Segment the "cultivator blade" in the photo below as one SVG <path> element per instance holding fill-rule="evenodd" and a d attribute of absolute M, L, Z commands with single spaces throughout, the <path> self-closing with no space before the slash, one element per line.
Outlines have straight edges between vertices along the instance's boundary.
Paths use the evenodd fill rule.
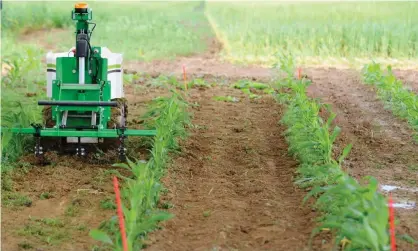
<path fill-rule="evenodd" d="M 86 129 L 80 130 L 80 128 L 73 128 L 75 129 L 67 128 L 64 129 L 60 128 L 46 128 L 39 124 L 32 124 L 32 128 L 1 128 L 0 133 L 10 132 L 14 134 L 29 135 L 33 135 L 35 139 L 34 155 L 42 159 L 46 150 L 45 145 L 41 145 L 41 139 L 59 139 L 60 144 L 64 138 L 67 143 L 76 145 L 75 152 L 77 156 L 86 156 L 85 144 L 93 145 L 98 144 L 105 139 L 118 139 L 118 146 L 117 150 L 121 161 L 126 161 L 126 155 L 125 138 L 132 136 L 136 136 L 151 137 L 156 135 L 156 130 L 141 130 L 121 128 L 111 129 Z M 57 146 L 48 146 L 54 148 Z"/>

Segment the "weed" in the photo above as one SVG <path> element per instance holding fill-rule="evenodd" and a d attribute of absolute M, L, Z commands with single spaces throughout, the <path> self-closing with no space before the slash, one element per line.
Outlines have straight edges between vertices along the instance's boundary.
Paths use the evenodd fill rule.
<path fill-rule="evenodd" d="M 23 195 L 19 193 L 15 192 L 3 192 L 2 195 L 2 204 L 5 206 L 20 207 L 24 206 L 29 207 L 32 205 L 32 201 L 27 195 Z"/>
<path fill-rule="evenodd" d="M 1 175 L 1 182 L 2 190 L 5 191 L 13 191 L 13 181 L 10 172 L 3 172 Z"/>
<path fill-rule="evenodd" d="M 203 213 L 204 218 L 205 217 L 209 217 L 211 215 L 211 211 L 209 210 L 205 211 Z"/>
<path fill-rule="evenodd" d="M 239 102 L 239 99 L 235 97 L 229 96 L 216 96 L 212 98 L 217 101 L 233 102 L 236 103 L 234 102 Z"/>
<path fill-rule="evenodd" d="M 100 203 L 100 208 L 107 210 L 114 210 L 116 209 L 116 205 L 113 201 L 112 199 L 108 198 L 101 200 Z"/>
<path fill-rule="evenodd" d="M 413 164 L 415 165 L 409 165 L 408 168 L 410 171 L 418 171 L 418 164 Z"/>
<path fill-rule="evenodd" d="M 66 216 L 73 217 L 77 215 L 80 211 L 79 205 L 71 203 L 73 204 L 71 204 L 66 208 L 65 213 Z"/>
<path fill-rule="evenodd" d="M 384 169 L 385 167 L 383 164 L 377 163 L 375 165 L 376 170 L 377 169 Z"/>
<path fill-rule="evenodd" d="M 41 200 L 48 199 L 52 198 L 53 197 L 51 193 L 47 192 L 43 192 L 42 194 L 41 192 L 40 198 Z"/>
<path fill-rule="evenodd" d="M 86 225 L 82 224 L 81 224 L 77 226 L 76 225 L 76 229 L 79 231 L 86 231 L 88 229 Z"/>
<path fill-rule="evenodd" d="M 400 235 L 396 237 L 399 238 L 399 239 L 407 242 L 413 244 L 418 244 L 418 241 L 413 238 L 410 236 L 406 234 L 402 234 L 404 235 Z"/>
<path fill-rule="evenodd" d="M 24 241 L 20 243 L 18 243 L 18 247 L 22 249 L 33 249 L 33 248 L 32 244 L 28 243 L 30 242 Z"/>
<path fill-rule="evenodd" d="M 163 204 L 162 202 L 161 208 L 164 209 L 169 209 L 174 207 L 174 205 L 172 203 L 168 202 L 164 202 Z"/>
<path fill-rule="evenodd" d="M 60 219 L 54 218 L 43 218 L 41 219 L 35 219 L 35 221 L 38 221 L 44 223 L 46 225 L 56 227 L 63 227 L 64 225 Z"/>
<path fill-rule="evenodd" d="M 47 244 L 51 245 L 55 245 L 68 238 L 68 234 L 65 229 L 63 224 L 60 220 L 56 219 L 47 218 L 43 219 L 38 219 L 32 218 L 29 223 L 25 224 L 25 226 L 17 231 L 18 234 L 24 236 L 31 236 L 36 238 Z"/>

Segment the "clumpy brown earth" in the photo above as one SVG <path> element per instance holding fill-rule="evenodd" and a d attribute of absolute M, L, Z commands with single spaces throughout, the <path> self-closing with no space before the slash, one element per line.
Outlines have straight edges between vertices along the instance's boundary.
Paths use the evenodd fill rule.
<path fill-rule="evenodd" d="M 358 72 L 348 70 L 324 69 L 309 69 L 305 71 L 313 83 L 308 89 L 308 93 L 313 97 L 320 97 L 324 102 L 332 105 L 332 109 L 337 115 L 335 123 L 343 130 L 337 142 L 337 152 L 340 153 L 342 148 L 349 143 L 353 143 L 353 148 L 344 165 L 345 170 L 351 175 L 359 179 L 370 174 L 379 180 L 380 185 L 398 186 L 403 189 L 392 190 L 392 194 L 395 203 L 418 202 L 418 145 L 412 138 L 413 132 L 406 122 L 394 116 L 390 111 L 385 109 L 383 103 L 376 96 L 376 90 L 362 83 Z M 400 222 L 397 227 L 397 234 L 407 234 L 418 240 L 418 207 L 411 209 L 396 208 L 395 210 Z M 414 250 L 418 247 L 399 240 L 399 250 Z M 403 72 L 396 73 L 406 76 Z"/>
<path fill-rule="evenodd" d="M 271 97 L 251 102 L 239 92 L 226 88 L 218 88 L 201 93 L 195 91 L 188 101 L 199 102 L 199 107 L 193 111 L 194 117 L 193 123 L 197 128 L 192 131 L 188 140 L 184 143 L 181 155 L 176 158 L 163 182 L 170 192 L 166 199 L 175 206 L 169 211 L 176 215 L 174 219 L 163 224 L 164 229 L 150 235 L 149 250 L 304 250 L 307 246 L 308 240 L 314 225 L 315 215 L 308 206 L 302 206 L 302 199 L 306 193 L 293 187 L 292 181 L 297 163 L 287 155 L 287 145 L 281 133 L 286 129 L 278 124 L 283 112 Z M 228 103 L 211 100 L 214 95 L 230 95 L 241 99 L 239 103 Z"/>
<path fill-rule="evenodd" d="M 401 80 L 403 81 L 404 85 L 413 91 L 417 94 L 418 94 L 418 73 L 417 71 L 409 70 L 402 71 L 396 70 L 394 70 L 394 74 Z"/>
<path fill-rule="evenodd" d="M 27 196 L 31 199 L 31 203 L 25 206 L 3 206 L 7 202 L 3 198 L 2 217 L 2 250 L 13 251 L 28 249 L 35 250 L 88 250 L 92 247 L 93 242 L 88 236 L 89 229 L 98 226 L 103 220 L 107 220 L 114 214 L 114 210 L 105 210 L 100 208 L 100 202 L 108 198 L 113 200 L 112 191 L 111 176 L 108 172 L 112 169 L 111 165 L 103 166 L 86 164 L 72 158 L 56 158 L 51 166 L 32 166 L 28 173 L 14 178 L 14 188 L 16 193 Z M 3 191 L 2 196 L 7 196 L 7 192 Z"/>

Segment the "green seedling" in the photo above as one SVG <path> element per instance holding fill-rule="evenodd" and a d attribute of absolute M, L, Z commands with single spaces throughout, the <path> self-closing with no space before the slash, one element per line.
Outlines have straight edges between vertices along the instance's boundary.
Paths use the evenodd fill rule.
<path fill-rule="evenodd" d="M 44 192 L 40 195 L 40 199 L 43 200 L 52 198 L 52 194 L 48 192 Z"/>
<path fill-rule="evenodd" d="M 17 231 L 18 234 L 24 236 L 31 236 L 36 238 L 49 245 L 55 245 L 68 238 L 68 234 L 67 230 L 63 226 L 65 225 L 58 219 L 47 218 L 43 219 L 36 219 L 32 218 L 29 223 L 28 223 L 22 228 Z"/>
<path fill-rule="evenodd" d="M 24 241 L 20 243 L 18 243 L 18 247 L 22 249 L 33 249 L 33 248 L 32 244 L 28 243 L 30 242 Z"/>
<path fill-rule="evenodd" d="M 239 102 L 239 99 L 235 97 L 229 96 L 216 96 L 212 98 L 217 101 L 232 102 Z"/>
<path fill-rule="evenodd" d="M 116 205 L 112 199 L 106 198 L 108 199 L 104 199 L 100 201 L 100 207 L 103 209 L 108 210 L 112 210 L 116 209 Z"/>
<path fill-rule="evenodd" d="M 75 216 L 79 213 L 80 209 L 78 205 L 76 204 L 71 204 L 66 208 L 65 213 L 65 215 L 70 217 L 74 217 Z"/>
<path fill-rule="evenodd" d="M 312 232 L 313 237 L 323 229 L 329 229 L 335 233 L 336 243 L 335 250 L 341 242 L 344 250 L 389 250 L 388 221 L 388 212 L 385 197 L 377 191 L 378 186 L 375 178 L 367 177 L 368 184 L 362 186 L 354 179 L 348 176 L 341 168 L 344 160 L 350 152 L 352 145 L 350 144 L 345 147 L 341 156 L 335 160 L 333 156 L 333 145 L 341 130 L 338 126 L 331 126 L 336 116 L 332 111 L 330 106 L 324 105 L 317 100 L 309 98 L 306 93 L 306 87 L 310 84 L 303 81 L 294 79 L 294 62 L 285 55 L 276 67 L 282 70 L 287 76 L 278 83 L 278 88 L 287 88 L 288 93 L 277 93 L 277 99 L 288 107 L 281 121 L 288 127 L 284 134 L 289 144 L 289 153 L 299 160 L 298 176 L 295 183 L 304 188 L 309 188 L 310 191 L 303 201 L 307 202 L 309 198 L 317 198 L 314 208 L 322 213 L 320 219 L 320 226 Z M 326 109 L 330 115 L 325 122 L 319 115 L 320 109 Z"/>
<path fill-rule="evenodd" d="M 147 125 L 157 129 L 157 134 L 154 139 L 153 146 L 151 153 L 151 159 L 147 162 L 138 160 L 134 161 L 128 160 L 127 163 L 115 164 L 114 166 L 128 170 L 132 174 L 129 177 L 121 176 L 124 184 L 121 190 L 121 194 L 123 203 L 123 213 L 125 217 L 128 246 L 129 250 L 140 250 L 143 246 L 143 236 L 157 227 L 158 222 L 172 218 L 172 215 L 157 209 L 159 201 L 159 197 L 162 187 L 160 183 L 160 179 L 169 160 L 168 153 L 179 149 L 178 139 L 186 137 L 186 126 L 190 124 L 190 120 L 187 110 L 188 105 L 179 94 L 173 91 L 173 95 L 168 98 L 158 98 L 154 100 L 146 117 Z M 110 221 L 105 222 L 99 229 L 94 229 L 90 231 L 90 235 L 93 239 L 97 240 L 118 250 L 121 250 L 121 244 L 120 235 L 118 235 L 117 218 L 113 217 Z"/>
<path fill-rule="evenodd" d="M 205 217 L 209 217 L 211 215 L 211 211 L 209 210 L 205 211 L 203 213 L 204 218 Z"/>

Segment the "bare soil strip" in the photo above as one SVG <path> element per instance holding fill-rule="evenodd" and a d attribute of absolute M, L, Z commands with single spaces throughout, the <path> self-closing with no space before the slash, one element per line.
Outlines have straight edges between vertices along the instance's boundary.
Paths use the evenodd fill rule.
<path fill-rule="evenodd" d="M 392 185 L 402 187 L 410 190 L 392 190 L 395 202 L 418 201 L 418 193 L 417 188 L 418 174 L 416 170 L 418 163 L 418 147 L 411 137 L 413 133 L 406 122 L 397 118 L 389 111 L 384 109 L 384 105 L 376 96 L 376 92 L 372 87 L 362 84 L 358 72 L 346 70 L 307 69 L 306 73 L 313 82 L 308 91 L 311 96 L 320 98 L 326 103 L 332 104 L 333 111 L 337 114 L 335 124 L 342 128 L 342 134 L 337 145 L 340 151 L 347 143 L 353 143 L 353 149 L 345 163 L 346 170 L 353 176 L 358 178 L 370 175 L 376 177 L 381 185 Z M 418 240 L 418 220 L 417 216 L 418 208 L 412 209 L 396 209 L 401 221 L 398 228 L 399 234 L 407 233 Z M 413 246 L 400 242 L 400 250 L 414 250 Z"/>
<path fill-rule="evenodd" d="M 281 133 L 286 129 L 278 124 L 282 114 L 282 109 L 270 97 L 252 103 L 239 92 L 226 88 L 216 88 L 201 92 L 193 92 L 190 101 L 199 103 L 199 107 L 194 110 L 194 123 L 198 128 L 193 130 L 188 140 L 183 143 L 182 152 L 174 161 L 164 181 L 165 186 L 170 190 L 165 199 L 175 206 L 169 211 L 175 214 L 175 218 L 165 223 L 163 229 L 150 235 L 149 250 L 234 250 L 304 250 L 314 225 L 315 215 L 308 206 L 303 206 L 301 202 L 306 192 L 295 189 L 292 180 L 297 163 L 287 155 L 287 145 Z M 211 100 L 214 95 L 228 95 L 239 97 L 242 101 L 238 103 L 228 103 Z"/>

